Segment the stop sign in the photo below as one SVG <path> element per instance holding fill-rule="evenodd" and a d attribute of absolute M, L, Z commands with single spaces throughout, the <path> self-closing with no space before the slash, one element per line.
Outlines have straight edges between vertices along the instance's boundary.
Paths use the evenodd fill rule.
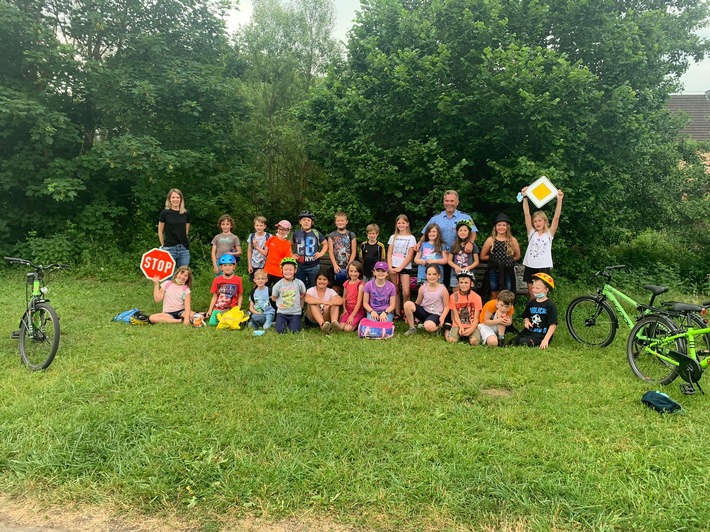
<path fill-rule="evenodd" d="M 172 276 L 175 266 L 175 262 L 169 252 L 158 248 L 154 248 L 143 254 L 140 265 L 141 270 L 147 278 L 152 279 L 157 275 L 161 281 L 168 279 Z"/>

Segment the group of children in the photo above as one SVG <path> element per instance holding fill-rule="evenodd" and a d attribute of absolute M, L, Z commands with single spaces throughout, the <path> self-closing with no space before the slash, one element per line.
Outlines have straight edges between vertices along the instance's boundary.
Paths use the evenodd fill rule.
<path fill-rule="evenodd" d="M 443 241 L 440 227 L 435 222 L 426 226 L 419 241 L 413 236 L 407 215 L 399 215 L 386 246 L 378 240 L 380 229 L 375 223 L 366 227 L 367 240 L 358 247 L 356 235 L 347 229 L 348 217 L 342 211 L 335 215 L 335 230 L 326 236 L 313 227 L 315 216 L 309 211 L 302 211 L 298 216 L 299 226 L 288 239 L 292 227 L 288 219 L 277 222 L 274 235 L 266 231 L 266 219 L 260 216 L 254 219 L 254 232 L 247 237 L 247 268 L 254 287 L 249 297 L 249 326 L 256 330 L 273 328 L 279 333 L 300 332 L 302 324 L 325 332 L 356 331 L 363 318 L 382 323 L 404 318 L 409 327 L 404 336 L 415 334 L 419 327 L 432 334 L 442 330 L 448 342 L 467 341 L 472 345 L 503 346 L 506 329 L 513 325 L 515 293 L 514 265 L 521 255 L 519 243 L 512 235 L 510 219 L 503 213 L 496 218 L 492 232 L 479 252 L 473 223 L 469 220 L 457 221 L 454 245 L 448 247 Z M 551 225 L 543 210 L 530 214 L 526 192 L 523 188 L 523 205 L 529 244 L 523 261 L 530 298 L 522 315 L 525 329 L 508 344 L 548 347 L 557 326 L 557 309 L 547 296 L 554 286 L 550 271 L 552 267 L 551 246 L 560 218 L 563 194 L 559 192 L 554 216 Z M 212 263 L 216 275 L 211 287 L 212 298 L 205 316 L 210 325 L 216 325 L 220 313 L 242 305 L 243 289 L 241 278 L 235 274 L 236 263 L 242 254 L 239 238 L 232 233 L 234 225 L 231 216 L 223 215 L 218 222 L 221 233 L 212 240 Z M 192 272 L 184 266 L 177 269 L 173 279 L 161 284 L 154 278 L 154 300 L 163 303 L 163 312 L 149 316 L 152 323 L 192 323 L 202 318 L 191 309 Z M 487 283 L 492 299 L 484 305 L 474 289 L 474 271 L 480 260 L 487 261 Z M 322 269 L 321 260 L 328 253 L 333 270 Z M 441 284 L 445 267 L 451 270 L 449 286 Z M 412 286 L 417 290 L 416 300 L 410 300 Z"/>

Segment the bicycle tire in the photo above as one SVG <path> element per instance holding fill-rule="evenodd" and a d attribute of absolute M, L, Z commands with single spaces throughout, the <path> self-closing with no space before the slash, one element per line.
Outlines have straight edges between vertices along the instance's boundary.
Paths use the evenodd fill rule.
<path fill-rule="evenodd" d="M 60 332 L 59 319 L 53 307 L 46 303 L 37 303 L 32 312 L 26 312 L 22 319 L 20 331 L 20 339 L 19 348 L 22 361 L 28 368 L 34 371 L 46 369 L 52 362 L 57 352 L 60 339 Z M 32 334 L 27 324 L 32 323 Z"/>
<path fill-rule="evenodd" d="M 605 300 L 591 296 L 581 296 L 573 300 L 567 309 L 566 316 L 566 323 L 571 336 L 577 341 L 588 346 L 606 347 L 614 340 L 618 327 L 617 317 L 614 311 Z"/>
<path fill-rule="evenodd" d="M 630 366 L 635 375 L 644 381 L 666 385 L 675 380 L 678 375 L 678 366 L 672 364 L 659 358 L 645 349 L 652 340 L 661 340 L 665 337 L 681 332 L 672 320 L 664 316 L 651 314 L 644 317 L 638 321 L 632 329 L 627 342 L 627 355 Z M 656 346 L 655 351 L 664 354 L 672 350 L 682 353 L 687 353 L 686 342 L 684 338 L 679 338 L 665 346 Z"/>

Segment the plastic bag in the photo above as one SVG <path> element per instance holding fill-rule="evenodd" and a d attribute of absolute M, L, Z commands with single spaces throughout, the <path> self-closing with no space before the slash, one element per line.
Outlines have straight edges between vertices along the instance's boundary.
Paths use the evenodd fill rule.
<path fill-rule="evenodd" d="M 217 316 L 218 322 L 216 329 L 222 329 L 237 330 L 241 329 L 241 324 L 245 323 L 250 317 L 239 308 L 235 307 L 227 311 L 222 313 Z"/>

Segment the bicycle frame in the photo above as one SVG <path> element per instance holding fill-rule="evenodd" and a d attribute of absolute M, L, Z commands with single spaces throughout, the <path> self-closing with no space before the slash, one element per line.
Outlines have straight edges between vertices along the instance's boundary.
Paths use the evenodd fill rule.
<path fill-rule="evenodd" d="M 626 311 L 621 304 L 620 299 L 632 306 L 638 310 L 640 307 L 639 303 L 621 291 L 606 283 L 600 293 L 613 304 L 617 313 L 622 319 L 629 329 L 633 327 L 635 322 Z"/>
<path fill-rule="evenodd" d="M 695 343 L 695 337 L 710 334 L 710 327 L 700 329 L 690 327 L 685 331 L 664 338 L 659 340 L 651 339 L 645 349 L 661 360 L 675 366 L 680 366 L 679 362 L 673 358 L 659 353 L 655 348 L 666 345 L 670 345 L 679 339 L 683 339 L 687 340 L 688 352 L 687 356 L 698 362 L 700 367 L 704 371 L 710 363 L 710 356 L 698 361 Z"/>

